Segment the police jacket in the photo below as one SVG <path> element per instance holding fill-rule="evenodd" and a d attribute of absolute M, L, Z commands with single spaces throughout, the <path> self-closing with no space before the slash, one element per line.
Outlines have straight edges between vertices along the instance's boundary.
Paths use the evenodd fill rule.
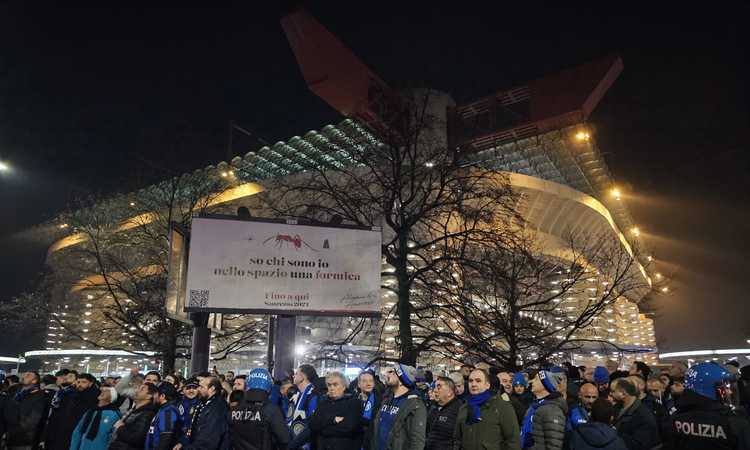
<path fill-rule="evenodd" d="M 124 415 L 121 420 L 123 425 L 116 429 L 111 443 L 108 450 L 143 450 L 148 432 L 153 418 L 158 410 L 157 406 L 153 404 L 148 404 L 132 410 Z"/>
<path fill-rule="evenodd" d="M 192 424 L 189 436 L 189 443 L 182 448 L 186 450 L 228 450 L 231 446 L 229 426 L 229 407 L 219 392 L 203 402 L 198 407 L 193 418 Z"/>
<path fill-rule="evenodd" d="M 316 410 L 309 420 L 308 425 L 312 434 L 312 441 L 317 450 L 357 450 L 361 449 L 364 430 L 363 426 L 364 422 L 362 415 L 362 405 L 359 399 L 349 394 L 344 394 L 341 398 L 332 399 L 326 395 L 320 397 Z"/>
<path fill-rule="evenodd" d="M 646 405 L 642 404 L 640 400 L 636 399 L 630 407 L 621 411 L 615 420 L 614 425 L 629 450 L 649 450 L 660 445 L 660 440 L 656 420 L 653 414 Z"/>
<path fill-rule="evenodd" d="M 269 450 L 273 449 L 286 450 L 290 440 L 290 435 L 284 418 L 277 405 L 271 402 L 263 391 L 253 389 L 246 392 L 244 400 L 230 410 L 230 417 L 231 441 L 233 450 Z"/>
<path fill-rule="evenodd" d="M 6 397 L 6 402 L 4 410 L 4 421 L 7 428 L 7 444 L 9 447 L 22 446 L 35 446 L 39 443 L 45 420 L 49 398 L 44 391 L 36 387 L 26 392 L 25 395 L 18 394 L 20 399 L 10 396 Z"/>
<path fill-rule="evenodd" d="M 718 402 L 699 395 L 687 389 L 677 402 L 677 412 L 668 420 L 668 424 L 665 430 L 665 450 L 716 450 L 731 449 L 746 450 L 750 449 L 750 425 L 746 419 L 737 415 L 728 407 Z"/>
<path fill-rule="evenodd" d="M 69 450 L 72 435 L 75 428 L 85 412 L 96 407 L 98 403 L 99 388 L 93 386 L 83 391 L 69 391 L 62 390 L 57 393 L 60 394 L 66 393 L 61 396 L 61 400 L 58 407 L 51 412 L 45 432 L 45 448 L 48 450 Z"/>
<path fill-rule="evenodd" d="M 439 406 L 431 411 L 428 417 L 427 426 L 426 450 L 451 450 L 453 447 L 453 442 L 458 412 L 462 404 L 461 400 L 456 397 L 443 406 Z"/>
<path fill-rule="evenodd" d="M 151 422 L 146 439 L 145 446 L 145 450 L 172 450 L 177 443 L 181 431 L 179 427 L 179 411 L 177 405 L 173 402 L 169 402 L 161 406 Z"/>

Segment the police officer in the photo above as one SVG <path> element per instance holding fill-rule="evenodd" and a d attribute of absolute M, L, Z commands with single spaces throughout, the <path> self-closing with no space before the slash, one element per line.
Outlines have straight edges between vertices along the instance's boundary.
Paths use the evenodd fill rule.
<path fill-rule="evenodd" d="M 270 450 L 275 449 L 286 450 L 289 443 L 290 437 L 286 422 L 279 408 L 269 400 L 269 395 L 272 389 L 273 381 L 267 369 L 257 368 L 252 370 L 247 378 L 245 397 L 237 406 L 231 408 L 230 417 L 230 425 L 232 446 L 233 450 Z"/>
<path fill-rule="evenodd" d="M 178 396 L 176 388 L 171 383 L 166 382 L 159 384 L 158 393 L 155 402 L 160 408 L 152 420 L 146 439 L 145 446 L 145 450 L 172 450 L 177 443 L 180 435 L 179 422 L 180 413 L 175 402 Z"/>
<path fill-rule="evenodd" d="M 720 450 L 727 449 L 750 450 L 750 425 L 745 418 L 737 416 L 726 401 L 730 394 L 728 386 L 733 377 L 727 370 L 715 363 L 701 363 L 690 368 L 686 374 L 684 394 L 679 399 L 676 413 L 670 418 L 666 432 L 666 450 Z"/>

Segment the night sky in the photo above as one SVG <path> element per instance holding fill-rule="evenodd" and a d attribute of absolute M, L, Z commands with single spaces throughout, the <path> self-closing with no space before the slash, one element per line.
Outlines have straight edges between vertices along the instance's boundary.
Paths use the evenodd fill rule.
<path fill-rule="evenodd" d="M 661 351 L 743 347 L 750 336 L 747 302 L 750 209 L 747 203 L 749 134 L 747 40 L 741 28 L 749 6 L 737 2 L 691 10 L 683 2 L 655 11 L 653 2 L 612 11 L 599 4 L 595 7 L 506 6 L 496 9 L 463 1 L 427 8 L 387 2 L 320 2 L 327 6 L 310 6 L 310 11 L 391 86 L 426 86 L 450 92 L 459 103 L 614 52 L 622 55 L 626 69 L 591 117 L 597 140 L 634 216 L 663 273 L 674 274 L 673 295 L 655 300 L 656 332 Z M 284 8 L 168 9 L 31 7 L 26 1 L 0 5 L 0 158 L 17 168 L 12 176 L 0 176 L 0 300 L 29 288 L 42 266 L 45 248 L 30 242 L 23 230 L 56 216 L 75 196 L 129 191 L 159 179 L 227 159 L 227 125 L 230 119 L 271 143 L 341 120 L 341 116 L 307 90 L 278 20 Z M 30 336 L 0 341 L 0 356 L 40 347 Z M 236 133 L 232 156 L 247 153 L 254 141 Z"/>

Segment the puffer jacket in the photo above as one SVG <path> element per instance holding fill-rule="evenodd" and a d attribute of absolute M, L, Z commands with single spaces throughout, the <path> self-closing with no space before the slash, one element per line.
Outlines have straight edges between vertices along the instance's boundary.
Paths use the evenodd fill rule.
<path fill-rule="evenodd" d="M 568 406 L 566 400 L 561 396 L 557 396 L 546 401 L 537 409 L 533 417 L 532 428 L 532 433 L 534 444 L 530 449 L 537 450 L 558 450 L 562 449 L 564 444 L 566 419 L 568 411 Z"/>
<path fill-rule="evenodd" d="M 618 435 L 614 428 L 606 424 L 595 422 L 591 422 L 581 424 L 574 428 L 570 436 L 569 450 L 628 450 L 623 441 Z"/>
<path fill-rule="evenodd" d="M 468 422 L 470 410 L 468 404 L 463 404 L 459 410 L 456 422 L 454 446 L 456 450 L 520 449 L 520 434 L 518 422 L 512 405 L 498 396 L 493 396 L 480 407 L 480 421 L 472 424 Z"/>
<path fill-rule="evenodd" d="M 382 406 L 373 422 L 372 427 L 372 435 L 371 448 L 381 450 L 423 450 L 425 443 L 427 412 L 424 403 L 419 395 L 417 391 L 410 391 L 407 398 L 399 409 L 389 436 L 386 448 L 379 449 L 378 444 L 378 435 L 379 421 L 382 411 Z M 383 405 L 388 405 L 392 397 L 388 397 L 383 400 Z"/>

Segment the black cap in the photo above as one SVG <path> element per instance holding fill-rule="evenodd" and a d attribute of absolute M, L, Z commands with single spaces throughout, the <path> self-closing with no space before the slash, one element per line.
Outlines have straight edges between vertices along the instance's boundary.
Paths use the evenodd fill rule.
<path fill-rule="evenodd" d="M 160 395 L 164 395 L 167 400 L 170 401 L 178 397 L 178 393 L 175 387 L 171 383 L 163 382 L 158 387 L 158 391 Z"/>
<path fill-rule="evenodd" d="M 184 383 L 183 387 L 187 388 L 188 387 L 192 387 L 196 388 L 200 385 L 198 379 L 193 377 L 194 378 L 190 378 Z"/>

